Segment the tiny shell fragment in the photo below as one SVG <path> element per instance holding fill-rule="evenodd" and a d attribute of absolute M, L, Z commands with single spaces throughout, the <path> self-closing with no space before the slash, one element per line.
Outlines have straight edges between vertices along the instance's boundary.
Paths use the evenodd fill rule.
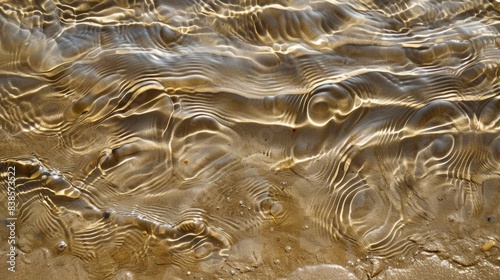
<path fill-rule="evenodd" d="M 494 246 L 495 246 L 495 241 L 491 240 L 486 241 L 482 246 L 481 249 L 484 253 L 484 251 L 488 251 L 490 249 Z"/>

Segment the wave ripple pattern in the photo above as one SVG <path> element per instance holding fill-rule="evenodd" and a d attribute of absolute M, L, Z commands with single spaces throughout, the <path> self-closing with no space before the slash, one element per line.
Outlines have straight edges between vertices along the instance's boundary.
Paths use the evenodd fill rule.
<path fill-rule="evenodd" d="M 370 279 L 414 279 L 422 277 L 437 279 L 498 279 L 500 268 L 500 1 L 402 0 L 289 0 L 173 0 L 33 1 L 0 1 L 0 175 L 2 180 L 0 218 L 7 225 L 7 169 L 16 168 L 17 278 L 27 279 L 44 274 L 47 279 L 233 279 Z M 8 254 L 8 227 L 1 226 L 1 256 Z M 0 275 L 12 276 L 3 268 Z"/>

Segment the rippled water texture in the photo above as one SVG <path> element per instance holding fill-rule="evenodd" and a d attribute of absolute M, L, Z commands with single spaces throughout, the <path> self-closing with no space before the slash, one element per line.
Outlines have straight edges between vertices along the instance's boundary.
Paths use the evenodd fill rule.
<path fill-rule="evenodd" d="M 500 279 L 500 20 L 500 1 L 389 0 L 267 1 L 262 0 L 34 1 L 0 1 L 0 116 L 1 220 L 7 225 L 7 169 L 16 168 L 16 279 L 369 279 Z M 1 226 L 2 280 L 13 276 L 6 267 L 8 227 Z"/>

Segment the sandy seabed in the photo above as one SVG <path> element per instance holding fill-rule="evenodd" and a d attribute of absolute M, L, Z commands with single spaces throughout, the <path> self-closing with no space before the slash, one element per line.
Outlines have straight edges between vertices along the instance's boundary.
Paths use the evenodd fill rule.
<path fill-rule="evenodd" d="M 23 1 L 0 1 L 0 193 L 1 279 L 474 279 L 500 279 L 500 1 L 403 0 L 287 1 L 242 0 L 100 1 Z"/>

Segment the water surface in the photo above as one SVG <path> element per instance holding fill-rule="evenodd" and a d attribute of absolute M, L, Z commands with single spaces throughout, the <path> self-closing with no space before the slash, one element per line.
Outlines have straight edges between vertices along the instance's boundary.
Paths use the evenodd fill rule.
<path fill-rule="evenodd" d="M 7 225 L 7 168 L 16 167 L 17 279 L 227 279 L 473 279 L 498 279 L 500 272 L 500 70 L 500 3 L 496 1 L 383 1 L 357 0 L 335 1 L 194 0 L 162 1 L 22 1 L 0 2 L 0 163 L 2 180 L 0 216 Z M 8 227 L 2 226 L 1 256 L 7 255 Z M 3 268 L 0 274 L 12 278 L 12 273 Z"/>

